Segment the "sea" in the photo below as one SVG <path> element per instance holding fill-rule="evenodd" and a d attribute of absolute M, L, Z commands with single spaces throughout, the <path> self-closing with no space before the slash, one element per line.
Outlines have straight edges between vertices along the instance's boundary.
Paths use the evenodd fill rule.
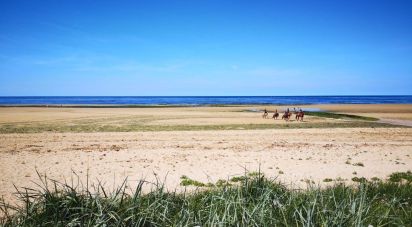
<path fill-rule="evenodd" d="M 294 105 L 317 104 L 412 104 L 412 95 L 399 95 L 395 96 L 0 96 L 0 105 L 4 106 L 15 105 L 24 105 L 28 106 L 37 105 L 171 105 L 196 106 L 219 105 L 243 105 L 258 104 L 281 105 Z"/>

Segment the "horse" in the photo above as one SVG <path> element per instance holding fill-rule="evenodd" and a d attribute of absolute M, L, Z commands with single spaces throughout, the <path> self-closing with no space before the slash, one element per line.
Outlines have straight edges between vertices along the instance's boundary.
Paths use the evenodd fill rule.
<path fill-rule="evenodd" d="M 299 119 L 299 113 L 301 113 L 295 110 L 294 112 L 295 116 L 295 120 L 298 121 Z"/>
<path fill-rule="evenodd" d="M 304 116 L 304 112 L 303 111 L 300 111 L 298 114 L 297 112 L 296 119 L 298 122 L 300 118 L 300 121 L 303 121 Z"/>
<path fill-rule="evenodd" d="M 272 118 L 277 119 L 279 117 L 279 113 L 277 112 L 275 112 L 272 117 Z"/>
<path fill-rule="evenodd" d="M 282 117 L 282 119 L 287 120 L 285 121 L 289 121 L 292 114 L 291 112 L 285 112 Z"/>
<path fill-rule="evenodd" d="M 266 119 L 268 115 L 268 113 L 266 109 L 265 109 L 263 114 L 262 117 L 262 118 Z"/>

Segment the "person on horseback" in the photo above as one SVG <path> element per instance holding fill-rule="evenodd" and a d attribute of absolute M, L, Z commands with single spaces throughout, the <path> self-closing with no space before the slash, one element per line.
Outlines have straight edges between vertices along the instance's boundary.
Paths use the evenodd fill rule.
<path fill-rule="evenodd" d="M 278 114 L 277 109 L 275 109 L 275 111 L 272 117 L 272 118 L 277 119 L 279 115 L 279 112 Z"/>
<path fill-rule="evenodd" d="M 267 118 L 268 114 L 268 113 L 265 107 L 264 112 L 264 113 L 262 117 L 265 118 Z"/>
<path fill-rule="evenodd" d="M 301 119 L 299 120 L 302 121 L 303 121 L 304 113 L 302 109 L 301 108 L 297 116 L 297 120 Z"/>
<path fill-rule="evenodd" d="M 284 120 L 289 121 L 291 114 L 289 108 L 287 108 L 287 109 L 282 117 L 282 119 L 286 119 Z"/>
<path fill-rule="evenodd" d="M 296 121 L 299 120 L 299 116 L 300 116 L 298 111 L 299 110 L 294 107 L 294 112 L 293 112 L 295 115 L 295 119 Z"/>

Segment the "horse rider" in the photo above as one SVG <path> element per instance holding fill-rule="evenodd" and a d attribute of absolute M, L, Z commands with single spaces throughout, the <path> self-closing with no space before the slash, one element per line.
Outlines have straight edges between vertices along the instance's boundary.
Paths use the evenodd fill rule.
<path fill-rule="evenodd" d="M 278 111 L 277 110 L 276 108 L 275 111 L 272 117 L 272 118 L 277 119 L 277 118 L 279 115 Z"/>
<path fill-rule="evenodd" d="M 266 109 L 265 107 L 264 111 L 263 118 L 266 118 L 268 114 L 268 113 Z"/>

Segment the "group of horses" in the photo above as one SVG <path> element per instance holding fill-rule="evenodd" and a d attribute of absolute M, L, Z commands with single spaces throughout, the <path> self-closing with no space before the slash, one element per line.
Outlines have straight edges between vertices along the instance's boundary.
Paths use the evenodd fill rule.
<path fill-rule="evenodd" d="M 298 121 L 303 121 L 304 115 L 305 115 L 301 108 L 299 111 L 295 109 L 294 112 L 295 116 L 295 120 Z M 286 121 L 289 121 L 292 116 L 292 112 L 288 110 L 290 109 L 288 108 L 284 113 L 282 116 L 282 119 Z M 272 118 L 276 120 L 279 116 L 279 114 L 276 109 L 272 117 Z M 268 112 L 265 108 L 263 115 L 261 116 L 265 119 L 268 119 Z"/>

